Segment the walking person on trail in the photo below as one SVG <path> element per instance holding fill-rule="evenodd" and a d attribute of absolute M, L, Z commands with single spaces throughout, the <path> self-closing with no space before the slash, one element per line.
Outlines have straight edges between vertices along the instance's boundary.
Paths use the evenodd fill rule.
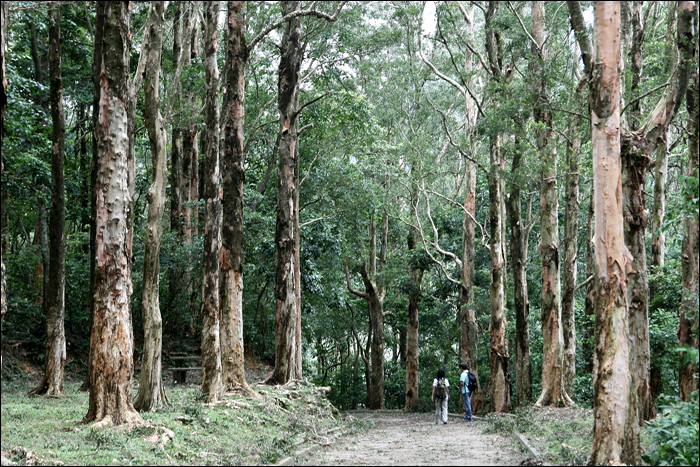
<path fill-rule="evenodd" d="M 466 408 L 464 420 L 467 421 L 472 421 L 471 398 L 472 393 L 476 388 L 476 379 L 475 375 L 469 372 L 468 363 L 461 363 L 459 367 L 463 370 L 460 377 L 459 388 Z"/>
<path fill-rule="evenodd" d="M 443 424 L 447 424 L 448 416 L 449 385 L 449 381 L 445 378 L 445 369 L 439 369 L 437 372 L 437 376 L 433 382 L 433 388 L 430 400 L 435 402 L 436 412 L 435 411 L 436 419 L 436 424 L 439 424 L 442 419 Z"/>

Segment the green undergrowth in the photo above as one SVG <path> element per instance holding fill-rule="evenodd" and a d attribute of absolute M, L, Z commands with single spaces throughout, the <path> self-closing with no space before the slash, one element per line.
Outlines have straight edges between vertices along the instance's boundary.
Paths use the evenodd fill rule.
<path fill-rule="evenodd" d="M 141 413 L 146 423 L 142 426 L 95 428 L 81 422 L 88 409 L 88 394 L 77 392 L 80 383 L 67 383 L 63 397 L 28 397 L 24 395 L 32 388 L 27 382 L 10 384 L 3 382 L 1 412 L 1 438 L 2 456 L 20 465 L 36 464 L 49 465 L 232 465 L 271 464 L 332 433 L 350 433 L 363 430 L 365 425 L 352 417 L 339 414 L 337 410 L 315 386 L 303 381 L 296 381 L 285 386 L 256 386 L 262 397 L 254 398 L 240 394 L 228 395 L 221 403 L 207 405 L 198 401 L 199 387 L 195 385 L 167 387 L 170 405 L 152 413 Z"/>
<path fill-rule="evenodd" d="M 516 409 L 510 414 L 490 414 L 486 416 L 490 426 L 488 431 L 508 436 L 520 433 L 537 452 L 541 460 L 550 465 L 585 465 L 591 445 L 593 422 L 593 414 L 592 410 L 580 407 L 564 408 L 541 408 L 528 407 Z"/>

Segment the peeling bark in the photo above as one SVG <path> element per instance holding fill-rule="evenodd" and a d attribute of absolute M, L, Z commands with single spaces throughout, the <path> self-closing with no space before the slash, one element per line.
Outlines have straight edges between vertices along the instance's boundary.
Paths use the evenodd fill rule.
<path fill-rule="evenodd" d="M 700 291 L 699 269 L 700 253 L 700 235 L 697 211 L 694 216 L 687 217 L 683 223 L 684 232 L 682 246 L 682 285 L 683 295 L 678 335 L 680 346 L 689 345 L 698 349 L 698 299 Z M 700 77 L 696 74 L 692 85 L 688 91 L 686 103 L 688 112 L 689 144 L 689 154 L 688 175 L 697 178 L 700 164 L 698 128 L 700 120 L 699 116 L 700 98 Z M 698 389 L 698 365 L 692 359 L 679 367 L 679 396 L 686 401 L 690 401 L 690 394 Z M 681 363 L 686 356 L 686 352 L 680 352 Z M 690 202 L 689 198 L 684 202 Z"/>
<path fill-rule="evenodd" d="M 575 115 L 570 133 L 571 141 L 567 148 L 566 204 L 564 234 L 564 267 L 562 277 L 563 281 L 562 296 L 562 324 L 564 343 L 564 388 L 567 394 L 572 394 L 574 380 L 576 373 L 575 359 L 576 355 L 575 300 L 578 255 L 577 250 L 579 203 L 579 159 L 581 146 L 580 131 L 580 118 Z"/>
<path fill-rule="evenodd" d="M 132 285 L 129 264 L 131 253 L 129 240 L 128 217 L 133 203 L 129 190 L 129 142 L 127 114 L 129 79 L 129 10 L 127 2 L 105 2 L 98 10 L 104 12 L 101 50 L 98 56 L 100 73 L 100 92 L 99 109 L 95 131 L 98 154 L 96 185 L 96 243 L 93 323 L 90 340 L 92 365 L 88 376 L 90 389 L 89 408 L 84 420 L 99 425 L 143 422 L 134 408 L 131 399 L 133 366 L 133 340 L 130 304 Z"/>
<path fill-rule="evenodd" d="M 219 86 L 219 72 L 217 62 L 219 1 L 210 1 L 205 4 L 206 25 L 205 30 L 205 69 L 207 89 L 205 108 L 206 129 L 203 138 L 205 149 L 205 161 L 202 179 L 204 183 L 202 194 L 206 204 L 204 228 L 202 310 L 202 331 L 201 348 L 203 375 L 201 388 L 203 397 L 210 403 L 219 400 L 223 395 L 222 374 L 222 366 L 219 311 L 220 307 L 219 289 L 220 285 L 219 256 L 221 240 L 221 221 L 222 213 L 220 193 L 221 187 L 219 171 L 219 160 L 220 120 L 218 100 Z"/>
<path fill-rule="evenodd" d="M 543 345 L 542 378 L 542 391 L 535 406 L 568 406 L 573 404 L 564 388 L 563 333 L 561 319 L 561 290 L 559 269 L 560 263 L 557 184 L 557 149 L 549 144 L 553 134 L 552 115 L 547 103 L 548 98 L 542 73 L 542 65 L 547 57 L 544 45 L 545 35 L 544 2 L 532 2 L 532 35 L 538 45 L 532 44 L 533 59 L 531 63 L 531 69 L 535 78 L 532 91 L 535 96 L 534 117 L 538 124 L 537 135 L 537 145 L 542 165 L 540 187 L 540 220 L 541 238 L 539 247 L 542 261 L 542 281 L 541 302 Z"/>
<path fill-rule="evenodd" d="M 530 342 L 528 322 L 529 306 L 526 271 L 527 267 L 527 237 L 529 230 L 528 220 L 522 220 L 521 209 L 521 179 L 518 174 L 522 164 L 523 148 L 520 135 L 516 135 L 512 166 L 513 181 L 511 183 L 511 190 L 507 205 L 511 224 L 511 233 L 510 240 L 513 275 L 514 302 L 516 323 L 515 349 L 516 353 L 516 396 L 518 406 L 525 406 L 531 404 L 531 385 L 532 381 L 531 372 Z"/>
<path fill-rule="evenodd" d="M 243 232 L 243 192 L 245 176 L 245 158 L 243 126 L 245 119 L 245 75 L 249 52 L 245 38 L 246 10 L 245 2 L 229 1 L 227 7 L 226 79 L 226 92 L 224 100 L 224 154 L 222 160 L 223 203 L 222 242 L 219 261 L 222 294 L 220 298 L 221 313 L 220 334 L 222 353 L 222 382 L 224 390 L 229 390 L 239 385 L 245 390 L 253 394 L 246 381 L 244 369 L 243 316 L 242 306 L 243 290 L 244 237 Z"/>
<path fill-rule="evenodd" d="M 51 167 L 52 177 L 48 251 L 50 268 L 44 275 L 49 280 L 45 282 L 46 335 L 45 372 L 42 382 L 28 394 L 60 395 L 63 390 L 64 367 L 66 356 L 66 342 L 64 326 L 65 304 L 65 213 L 64 166 L 65 120 L 63 106 L 63 91 L 61 79 L 61 18 L 60 5 L 55 5 L 50 12 L 49 40 L 50 84 L 50 98 L 53 128 L 52 139 L 52 156 Z"/>
<path fill-rule="evenodd" d="M 161 243 L 162 223 L 165 207 L 166 163 L 166 150 L 165 129 L 160 111 L 159 83 L 164 15 L 164 1 L 153 1 L 150 6 L 151 10 L 143 45 L 146 50 L 148 64 L 145 70 L 145 105 L 144 118 L 149 138 L 153 171 L 153 177 L 148 193 L 148 214 L 144 252 L 142 309 L 144 333 L 144 344 L 142 358 L 139 390 L 134 405 L 138 411 L 153 411 L 161 407 L 167 400 L 162 380 L 162 320 L 159 302 L 159 254 Z"/>
<path fill-rule="evenodd" d="M 298 181 L 295 175 L 297 152 L 298 111 L 299 72 L 303 56 L 303 47 L 301 41 L 301 25 L 298 15 L 286 21 L 282 41 L 282 51 L 278 73 L 278 108 L 280 119 L 280 139 L 278 169 L 277 211 L 275 239 L 276 247 L 275 314 L 276 318 L 276 341 L 275 368 L 268 382 L 282 384 L 297 376 L 297 332 L 298 308 L 296 290 L 296 274 L 298 274 L 295 233 L 295 203 L 297 199 Z M 282 2 L 282 15 L 301 10 L 301 2 Z"/>
<path fill-rule="evenodd" d="M 491 275 L 490 296 L 490 317 L 489 388 L 492 412 L 509 412 L 511 408 L 510 392 L 511 386 L 508 364 L 509 358 L 506 334 L 506 316 L 505 312 L 506 300 L 506 276 L 504 252 L 504 220 L 505 203 L 503 189 L 504 185 L 500 175 L 504 162 L 501 155 L 500 135 L 491 135 L 490 141 L 489 198 L 490 226 L 491 233 L 490 244 Z M 486 45 L 493 80 L 499 81 L 505 78 L 502 72 L 502 62 L 499 50 L 499 39 L 492 22 L 498 8 L 498 2 L 490 1 L 486 17 Z"/>
<path fill-rule="evenodd" d="M 618 2 L 595 2 L 595 64 L 591 72 L 589 100 L 594 177 L 595 209 L 595 261 L 597 273 L 595 349 L 593 373 L 594 407 L 594 428 L 592 448 L 588 458 L 588 465 L 614 465 L 622 462 L 635 465 L 641 463 L 634 378 L 629 365 L 628 309 L 625 292 L 631 257 L 624 243 L 620 146 L 620 10 Z"/>
<path fill-rule="evenodd" d="M 407 312 L 406 339 L 406 378 L 405 401 L 404 410 L 410 409 L 418 402 L 419 352 L 418 338 L 419 334 L 419 316 L 420 296 L 421 292 L 420 288 L 423 275 L 423 270 L 414 262 L 410 262 L 409 267 L 410 288 L 409 295 L 409 300 Z M 415 250 L 417 243 L 417 235 L 412 229 L 408 237 L 408 250 Z"/>

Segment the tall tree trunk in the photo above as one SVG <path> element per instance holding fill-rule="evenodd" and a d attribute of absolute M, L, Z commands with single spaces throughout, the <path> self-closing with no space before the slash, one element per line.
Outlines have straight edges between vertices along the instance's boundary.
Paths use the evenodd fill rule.
<path fill-rule="evenodd" d="M 65 211 L 64 168 L 65 124 L 62 95 L 63 91 L 61 77 L 61 19 L 60 4 L 56 4 L 50 11 L 49 40 L 50 84 L 50 98 L 53 127 L 52 140 L 52 159 L 51 163 L 52 173 L 51 204 L 49 228 L 49 241 L 50 269 L 43 275 L 49 279 L 45 290 L 46 328 L 45 374 L 42 382 L 28 394 L 38 394 L 61 395 L 63 388 L 64 367 L 66 356 L 66 343 L 64 325 L 65 303 Z"/>
<path fill-rule="evenodd" d="M 653 153 L 659 145 L 667 145 L 665 139 L 668 127 L 684 100 L 692 69 L 697 66 L 693 59 L 696 41 L 693 20 L 695 6 L 693 2 L 682 2 L 678 7 L 678 32 L 677 47 L 680 58 L 676 73 L 671 77 L 670 84 L 655 107 L 639 130 L 625 133 L 621 140 L 621 154 L 623 166 L 625 241 L 632 255 L 632 263 L 627 279 L 627 302 L 629 306 L 630 360 L 636 382 L 638 419 L 641 424 L 655 415 L 650 385 L 650 356 L 648 306 L 649 293 L 646 256 L 646 230 L 649 214 L 646 208 L 645 175 Z M 642 30 L 640 34 L 643 38 L 643 28 L 641 24 L 641 12 L 637 12 L 634 30 Z M 636 54 L 633 61 L 634 67 L 640 67 L 641 57 Z"/>
<path fill-rule="evenodd" d="M 149 136 L 153 174 L 152 182 L 148 192 L 148 215 L 145 239 L 144 253 L 142 306 L 144 338 L 139 390 L 134 405 L 138 411 L 155 411 L 167 400 L 162 381 L 162 321 L 159 303 L 159 277 L 160 273 L 159 254 L 161 243 L 162 223 L 165 207 L 166 163 L 166 150 L 165 129 L 160 111 L 159 83 L 164 17 L 164 1 L 153 1 L 150 6 L 151 10 L 146 32 L 142 47 L 146 47 L 147 61 L 148 65 L 145 70 L 145 103 L 144 120 Z"/>
<path fill-rule="evenodd" d="M 579 116 L 575 116 L 569 134 L 571 139 L 567 147 L 566 201 L 564 235 L 564 258 L 562 298 L 562 324 L 564 344 L 563 375 L 564 388 L 567 394 L 572 394 L 574 379 L 576 375 L 575 359 L 576 355 L 575 298 L 577 271 L 577 261 L 579 201 L 579 157 L 581 145 Z"/>
<path fill-rule="evenodd" d="M 471 372 L 477 375 L 477 380 L 480 390 L 480 381 L 478 377 L 477 352 L 478 331 L 475 314 L 474 293 L 475 261 L 475 224 L 473 219 L 476 214 L 476 190 L 477 180 L 476 165 L 473 158 L 464 156 L 464 179 L 465 187 L 464 208 L 462 226 L 462 261 L 461 274 L 462 286 L 460 290 L 460 348 L 459 353 L 460 361 L 468 364 Z M 477 116 L 477 109 L 473 100 L 465 97 L 465 106 L 467 147 L 471 148 L 471 139 Z M 473 41 L 474 35 L 474 6 L 470 3 L 464 10 L 464 15 L 466 30 L 465 34 L 469 41 Z M 465 51 L 465 71 L 470 75 L 473 71 L 473 55 L 471 51 Z M 469 84 L 473 84 L 473 78 Z"/>
<path fill-rule="evenodd" d="M 6 62 L 7 34 L 9 14 L 9 2 L 3 2 L 0 6 L 0 84 L 3 84 L 0 88 L 0 154 L 2 153 L 2 148 L 4 136 L 4 129 L 5 113 L 7 106 L 7 95 Z M 1 198 L 2 198 L 2 228 L 0 252 L 0 330 L 7 310 L 6 283 L 6 272 L 4 262 L 4 256 L 7 253 L 6 234 L 9 230 L 7 225 L 9 219 L 7 205 L 7 187 L 3 186 Z M 4 157 L 0 155 L 0 179 L 4 182 Z"/>
<path fill-rule="evenodd" d="M 181 144 L 181 130 L 178 123 L 174 119 L 172 127 L 171 172 L 171 199 L 170 226 L 171 230 L 179 231 L 181 202 L 180 187 L 180 170 L 181 162 L 180 158 Z M 180 60 L 180 55 L 182 48 L 181 13 L 181 2 L 176 1 L 173 22 L 173 59 L 177 64 Z M 171 278 L 171 292 L 177 290 L 172 288 L 172 284 L 177 284 L 176 278 Z"/>
<path fill-rule="evenodd" d="M 101 50 L 98 58 L 100 65 L 100 95 L 98 121 L 95 129 L 98 151 L 96 186 L 96 245 L 93 326 L 91 332 L 91 355 L 89 408 L 84 421 L 95 421 L 99 425 L 141 422 L 141 417 L 134 409 L 131 398 L 133 367 L 133 340 L 130 304 L 132 285 L 128 263 L 131 255 L 127 222 L 133 201 L 130 196 L 128 184 L 128 161 L 127 106 L 129 91 L 129 10 L 127 2 L 107 2 L 99 11 L 104 13 Z"/>
<path fill-rule="evenodd" d="M 376 221 L 373 215 L 370 220 L 369 231 L 369 253 L 368 262 L 363 262 L 360 269 L 362 279 L 365 288 L 364 292 L 354 290 L 351 285 L 347 264 L 345 267 L 347 286 L 350 293 L 367 300 L 369 315 L 369 327 L 366 353 L 369 353 L 370 367 L 368 371 L 368 408 L 372 410 L 380 410 L 384 408 L 384 360 L 383 305 L 386 292 L 383 280 L 377 277 L 377 254 Z M 384 213 L 382 222 L 381 241 L 379 256 L 379 271 L 383 271 L 386 261 L 388 234 L 388 214 Z"/>
<path fill-rule="evenodd" d="M 499 136 L 492 136 L 490 143 L 491 159 L 490 163 L 489 184 L 490 226 L 491 231 L 490 248 L 491 269 L 490 304 L 490 334 L 491 332 L 489 359 L 490 365 L 490 375 L 489 387 L 491 402 L 491 411 L 496 412 L 509 412 L 511 408 L 510 394 L 511 390 L 508 363 L 509 359 L 506 334 L 506 321 L 505 308 L 506 302 L 504 277 L 506 273 L 503 263 L 503 249 L 501 243 L 503 224 L 501 205 L 505 202 L 500 183 L 500 145 Z"/>
<path fill-rule="evenodd" d="M 170 159 L 171 171 L 170 182 L 171 186 L 170 201 L 170 229 L 175 232 L 181 241 L 182 221 L 180 217 L 182 205 L 181 183 L 182 149 L 182 136 L 181 119 L 178 111 L 176 116 L 172 117 L 171 154 Z M 178 65 L 181 61 L 182 45 L 183 41 L 182 24 L 182 1 L 175 1 L 175 7 L 173 21 L 173 60 Z M 174 265 L 169 272 L 169 294 L 171 301 L 179 295 L 182 282 L 182 265 Z M 180 92 L 172 99 L 179 102 Z M 176 90 L 179 82 L 172 89 Z"/>
<path fill-rule="evenodd" d="M 543 348 L 542 375 L 542 390 L 535 406 L 568 406 L 573 403 L 564 389 L 563 358 L 563 333 L 561 324 L 561 292 L 559 268 L 560 261 L 558 215 L 557 176 L 557 159 L 556 148 L 549 144 L 553 135 L 552 116 L 547 104 L 548 99 L 542 74 L 543 62 L 547 59 L 544 45 L 545 35 L 544 2 L 536 1 L 532 3 L 532 34 L 538 45 L 532 44 L 532 55 L 531 67 L 534 77 L 533 92 L 535 96 L 534 119 L 538 123 L 537 136 L 537 144 L 542 166 L 540 186 L 540 214 L 541 238 L 539 247 L 542 261 L 542 289 L 541 293 Z"/>
<path fill-rule="evenodd" d="M 506 300 L 506 276 L 504 252 L 504 218 L 505 204 L 502 181 L 500 174 L 503 168 L 500 143 L 500 135 L 491 135 L 490 141 L 489 198 L 490 226 L 491 233 L 490 244 L 491 275 L 490 296 L 490 349 L 489 356 L 490 376 L 489 388 L 492 412 L 508 412 L 511 408 L 510 392 L 511 386 L 508 364 L 509 358 L 506 333 L 506 316 L 505 312 Z M 490 1 L 486 15 L 486 46 L 493 80 L 499 82 L 503 80 L 499 52 L 499 38 L 492 23 L 498 8 L 498 2 Z"/>
<path fill-rule="evenodd" d="M 460 290 L 460 361 L 468 364 L 470 369 L 474 374 L 478 376 L 477 355 L 478 331 L 475 314 L 474 294 L 475 242 L 475 225 L 472 218 L 476 213 L 476 164 L 471 160 L 465 160 L 465 195 L 462 228 L 462 267 L 461 272 L 462 286 Z"/>
<path fill-rule="evenodd" d="M 205 108 L 206 129 L 204 137 L 205 155 L 204 173 L 202 177 L 204 184 L 202 195 L 206 203 L 204 224 L 203 275 L 202 308 L 202 331 L 201 348 L 203 375 L 202 380 L 202 395 L 210 404 L 221 398 L 223 390 L 222 381 L 222 354 L 221 350 L 219 308 L 220 303 L 219 290 L 219 258 L 221 239 L 221 223 L 222 211 L 220 194 L 221 186 L 219 172 L 219 160 L 220 120 L 218 100 L 219 90 L 219 72 L 217 62 L 219 1 L 210 1 L 205 4 L 206 25 L 205 34 L 205 69 L 207 89 Z"/>
<path fill-rule="evenodd" d="M 296 96 L 299 91 L 298 82 L 303 53 L 301 41 L 301 25 L 299 17 L 293 17 L 286 21 L 282 42 L 282 52 L 278 73 L 278 107 L 280 118 L 280 145 L 278 167 L 278 187 L 275 241 L 276 247 L 276 280 L 275 284 L 276 342 L 275 368 L 269 382 L 283 384 L 296 376 L 297 366 L 297 317 L 296 276 L 298 269 L 295 264 L 295 239 L 294 224 L 296 192 L 298 188 L 295 172 L 297 153 L 298 109 Z M 301 9 L 300 2 L 282 2 L 282 16 Z"/>
<path fill-rule="evenodd" d="M 420 290 L 423 271 L 413 260 L 409 265 L 409 278 L 410 282 L 409 299 L 407 313 L 406 338 L 406 379 L 405 402 L 404 410 L 410 409 L 418 402 L 419 356 L 418 335 L 419 337 L 419 311 L 421 288 Z M 417 234 L 412 228 L 408 236 L 408 251 L 416 250 L 417 242 Z"/>
<path fill-rule="evenodd" d="M 660 144 L 657 148 L 657 155 L 655 165 L 653 206 L 652 211 L 652 229 L 651 252 L 649 264 L 652 269 L 664 265 L 665 259 L 665 235 L 661 228 L 664 222 L 666 199 L 666 187 L 668 168 L 668 133 L 664 138 L 665 144 Z M 666 35 L 665 40 L 665 73 L 670 74 L 676 64 L 676 56 L 674 35 L 676 22 L 676 2 L 669 2 L 668 6 Z M 655 296 L 653 289 L 649 295 Z"/>
<path fill-rule="evenodd" d="M 223 202 L 222 241 L 219 267 L 222 280 L 221 313 L 221 334 L 223 381 L 224 391 L 240 385 L 247 391 L 251 391 L 246 381 L 244 367 L 243 317 L 242 309 L 244 248 L 243 199 L 245 153 L 243 128 L 245 117 L 245 75 L 249 52 L 245 38 L 246 10 L 245 2 L 229 1 L 227 8 L 227 29 L 226 62 L 228 70 L 226 74 L 226 90 L 224 106 L 224 156 L 222 160 Z"/>
<path fill-rule="evenodd" d="M 624 244 L 620 150 L 620 7 L 618 2 L 594 2 L 594 21 L 596 62 L 591 73 L 589 101 L 594 178 L 595 208 L 595 258 L 597 274 L 595 347 L 593 377 L 594 395 L 594 429 L 592 447 L 588 460 L 589 465 L 614 465 L 622 462 L 640 464 L 639 437 L 634 380 L 629 364 L 628 313 L 625 293 L 626 273 L 631 257 Z"/>
<path fill-rule="evenodd" d="M 98 147 L 96 134 L 100 108 L 101 84 L 102 56 L 105 12 L 106 2 L 96 2 L 96 18 L 93 48 L 92 74 L 93 88 L 92 137 L 92 160 L 90 176 L 90 204 L 91 208 L 90 229 L 90 270 L 89 319 L 89 334 L 92 333 L 95 311 L 94 291 L 95 287 L 97 219 L 97 179 Z M 92 371 L 93 357 L 92 340 L 88 338 L 88 369 L 86 379 L 78 390 L 84 392 L 89 391 Z"/>
<path fill-rule="evenodd" d="M 684 232 L 682 246 L 682 285 L 683 295 L 678 335 L 680 346 L 690 345 L 698 350 L 698 298 L 700 290 L 699 283 L 700 236 L 698 219 L 696 210 L 695 215 L 691 215 L 685 218 L 683 224 Z M 688 112 L 689 145 L 690 149 L 689 153 L 688 176 L 698 178 L 698 169 L 700 165 L 698 145 L 699 141 L 698 132 L 700 99 L 699 86 L 700 78 L 696 73 L 693 85 L 688 89 L 686 105 Z M 690 394 L 698 389 L 698 379 L 696 375 L 698 371 L 698 364 L 692 358 L 686 363 L 680 365 L 679 374 L 679 396 L 686 401 L 690 401 Z M 686 352 L 680 352 L 681 363 L 686 356 Z M 692 202 L 690 195 L 684 200 L 687 204 Z"/>
<path fill-rule="evenodd" d="M 521 209 L 521 185 L 524 178 L 520 173 L 522 162 L 523 147 L 520 135 L 516 135 L 515 146 L 512 163 L 512 175 L 511 190 L 507 206 L 511 222 L 511 234 L 510 239 L 511 261 L 513 272 L 513 279 L 514 301 L 516 324 L 515 346 L 516 356 L 516 391 L 517 405 L 522 406 L 530 405 L 531 400 L 531 366 L 529 329 L 528 325 L 529 305 L 527 286 L 527 237 L 529 230 L 528 221 L 522 220 Z"/>

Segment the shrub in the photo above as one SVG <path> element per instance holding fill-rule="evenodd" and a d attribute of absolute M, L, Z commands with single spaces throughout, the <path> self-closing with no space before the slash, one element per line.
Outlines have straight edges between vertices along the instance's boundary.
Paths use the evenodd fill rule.
<path fill-rule="evenodd" d="M 691 393 L 691 400 L 687 402 L 683 401 L 678 397 L 661 396 L 661 407 L 664 414 L 649 422 L 645 428 L 649 435 L 651 449 L 641 457 L 648 465 L 698 465 L 700 461 L 700 449 L 698 445 L 699 428 L 698 419 L 699 411 L 698 406 L 699 402 L 698 391 Z"/>

